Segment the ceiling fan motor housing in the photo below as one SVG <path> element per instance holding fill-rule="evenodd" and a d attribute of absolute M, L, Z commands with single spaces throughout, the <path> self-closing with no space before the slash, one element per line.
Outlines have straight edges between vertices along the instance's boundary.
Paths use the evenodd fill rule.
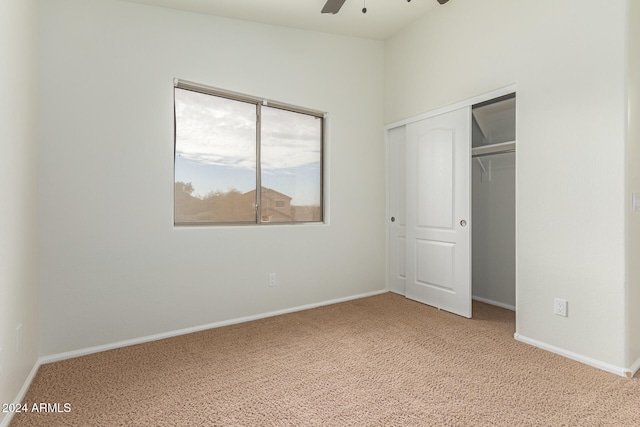
<path fill-rule="evenodd" d="M 324 6 L 321 11 L 321 13 L 326 14 L 337 14 L 345 2 L 347 0 L 327 0 Z M 443 5 L 450 0 L 437 0 L 439 4 Z M 366 5 L 362 10 L 363 14 L 367 12 Z M 409 2 L 412 0 L 407 0 L 405 1 Z"/>

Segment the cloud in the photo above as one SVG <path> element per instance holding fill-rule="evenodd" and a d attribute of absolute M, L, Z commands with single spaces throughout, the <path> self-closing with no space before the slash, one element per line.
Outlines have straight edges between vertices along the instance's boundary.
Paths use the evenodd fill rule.
<path fill-rule="evenodd" d="M 203 164 L 255 170 L 256 148 L 256 105 L 181 89 L 176 89 L 176 154 L 190 160 Z M 262 107 L 261 161 L 264 172 L 275 172 L 307 166 L 319 165 L 321 149 L 320 144 L 321 120 L 311 116 L 270 107 Z"/>

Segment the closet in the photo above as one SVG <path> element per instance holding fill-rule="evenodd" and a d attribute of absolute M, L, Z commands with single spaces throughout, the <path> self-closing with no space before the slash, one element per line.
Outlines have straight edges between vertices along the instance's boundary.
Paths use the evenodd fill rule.
<path fill-rule="evenodd" d="M 506 92 L 497 95 L 429 114 L 387 129 L 389 156 L 389 289 L 415 300 L 470 318 L 473 299 L 515 310 L 515 105 L 515 93 Z"/>
<path fill-rule="evenodd" d="M 474 105 L 472 109 L 472 168 L 471 172 L 472 214 L 472 289 L 473 299 L 515 310 L 515 230 L 516 104 L 515 94 L 510 94 L 503 97 Z"/>

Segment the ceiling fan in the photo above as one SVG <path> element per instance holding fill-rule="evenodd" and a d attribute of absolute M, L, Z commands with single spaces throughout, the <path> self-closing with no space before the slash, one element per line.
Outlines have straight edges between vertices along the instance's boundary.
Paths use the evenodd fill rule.
<path fill-rule="evenodd" d="M 337 14 L 345 2 L 347 0 L 327 0 L 327 1 L 321 11 L 321 13 L 326 14 Z M 450 0 L 437 0 L 439 4 L 443 5 Z M 366 12 L 366 8 L 363 9 L 363 13 Z M 407 0 L 408 3 L 412 0 Z"/>

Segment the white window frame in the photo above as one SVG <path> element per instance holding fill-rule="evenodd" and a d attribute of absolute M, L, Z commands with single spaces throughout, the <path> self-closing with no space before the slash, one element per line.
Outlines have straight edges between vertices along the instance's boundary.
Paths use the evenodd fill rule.
<path fill-rule="evenodd" d="M 256 105 L 256 202 L 256 215 L 255 222 L 175 222 L 175 192 L 174 196 L 174 226 L 213 226 L 236 225 L 252 225 L 271 224 L 286 225 L 309 224 L 322 224 L 327 223 L 327 218 L 325 198 L 325 153 L 328 113 L 271 100 L 213 87 L 181 79 L 174 79 L 174 94 L 176 89 L 182 89 Z M 271 222 L 263 220 L 261 198 L 262 187 L 261 182 L 261 159 L 260 155 L 261 141 L 261 106 L 267 106 L 297 113 L 313 116 L 322 120 L 320 142 L 320 219 L 316 221 L 285 221 Z M 174 102 L 174 184 L 175 178 L 176 132 L 175 101 Z"/>

